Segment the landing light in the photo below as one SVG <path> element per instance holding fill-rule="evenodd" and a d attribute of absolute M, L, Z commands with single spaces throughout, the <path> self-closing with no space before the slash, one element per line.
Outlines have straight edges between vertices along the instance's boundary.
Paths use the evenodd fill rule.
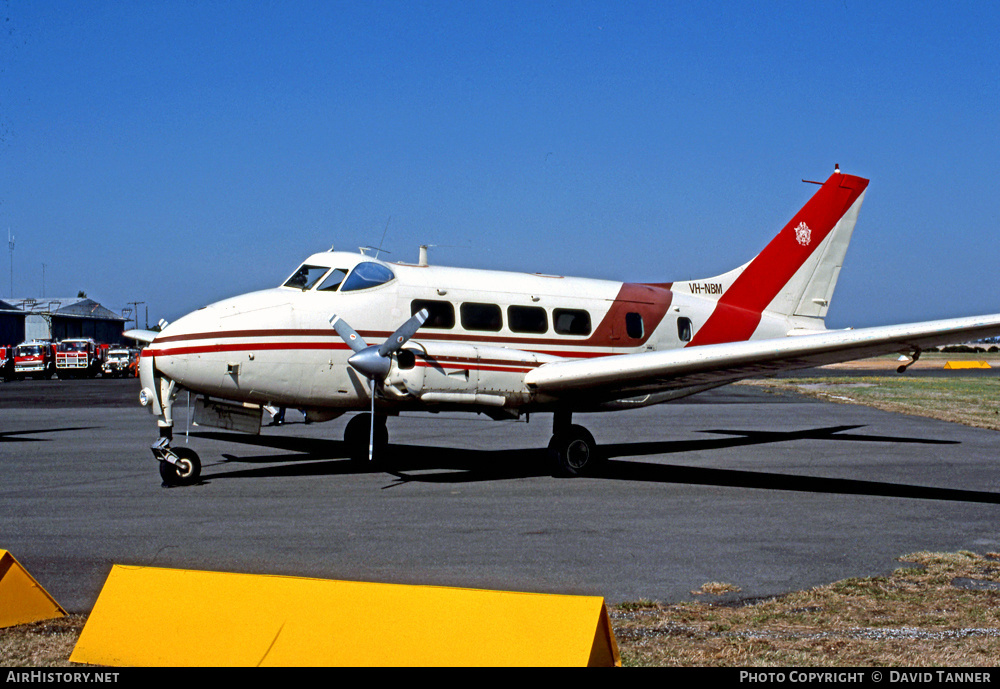
<path fill-rule="evenodd" d="M 153 398 L 153 392 L 148 388 L 143 388 L 139 394 L 139 402 L 143 407 L 148 406 L 152 402 Z"/>

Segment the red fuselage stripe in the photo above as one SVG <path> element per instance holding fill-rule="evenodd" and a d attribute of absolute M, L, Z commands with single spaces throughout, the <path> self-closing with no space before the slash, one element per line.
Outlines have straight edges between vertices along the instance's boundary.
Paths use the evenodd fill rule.
<path fill-rule="evenodd" d="M 292 351 L 299 350 L 349 350 L 348 346 L 344 343 L 335 341 L 323 342 L 260 342 L 194 345 L 177 347 L 162 347 L 150 346 L 142 351 L 141 357 L 176 356 L 229 352 L 279 351 L 284 350 Z M 598 351 L 563 351 L 541 350 L 522 350 L 532 353 L 555 356 L 563 358 L 588 358 L 612 355 L 616 352 Z"/>

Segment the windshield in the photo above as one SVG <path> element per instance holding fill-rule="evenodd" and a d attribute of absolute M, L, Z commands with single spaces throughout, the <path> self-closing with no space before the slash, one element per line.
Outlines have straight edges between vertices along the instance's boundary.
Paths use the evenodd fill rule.
<path fill-rule="evenodd" d="M 62 352 L 83 352 L 87 351 L 87 343 L 83 342 L 62 342 L 57 346 L 57 351 Z"/>
<path fill-rule="evenodd" d="M 318 288 L 318 291 L 336 291 L 348 273 L 347 269 L 338 268 L 333 270 Z"/>
<path fill-rule="evenodd" d="M 42 348 L 36 345 L 34 346 L 21 346 L 17 347 L 16 352 L 17 356 L 31 356 L 38 355 L 42 354 Z"/>
<path fill-rule="evenodd" d="M 358 264 L 343 283 L 340 290 L 342 292 L 364 289 L 377 286 L 388 282 L 394 278 L 394 274 L 387 268 L 381 264 L 370 262 L 364 262 Z"/>
<path fill-rule="evenodd" d="M 298 288 L 304 290 L 310 289 L 330 268 L 326 267 L 303 264 L 282 286 Z"/>

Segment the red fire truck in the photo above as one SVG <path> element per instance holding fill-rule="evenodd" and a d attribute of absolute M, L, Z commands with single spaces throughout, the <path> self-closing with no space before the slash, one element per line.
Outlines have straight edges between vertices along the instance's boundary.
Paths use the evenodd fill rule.
<path fill-rule="evenodd" d="M 105 354 L 110 346 L 106 344 L 97 344 L 93 339 L 87 338 L 63 339 L 56 347 L 56 359 L 55 366 L 57 375 L 61 378 L 74 377 L 95 377 L 102 369 Z"/>
<path fill-rule="evenodd" d="M 29 376 L 39 378 L 51 378 L 55 370 L 55 345 L 50 342 L 36 340 L 23 343 L 14 348 L 14 378 L 21 378 Z"/>

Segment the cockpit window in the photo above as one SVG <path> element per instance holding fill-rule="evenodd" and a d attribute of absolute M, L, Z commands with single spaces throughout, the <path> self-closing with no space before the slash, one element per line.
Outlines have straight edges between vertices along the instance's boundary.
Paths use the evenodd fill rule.
<path fill-rule="evenodd" d="M 388 282 L 394 278 L 394 274 L 387 268 L 381 264 L 370 262 L 362 262 L 357 265 L 343 283 L 340 290 L 342 292 L 365 289 L 377 286 Z"/>
<path fill-rule="evenodd" d="M 298 288 L 304 290 L 310 289 L 330 268 L 326 267 L 303 264 L 284 284 L 284 286 Z"/>
<path fill-rule="evenodd" d="M 339 268 L 333 270 L 317 289 L 320 291 L 336 291 L 347 275 L 348 270 Z"/>

